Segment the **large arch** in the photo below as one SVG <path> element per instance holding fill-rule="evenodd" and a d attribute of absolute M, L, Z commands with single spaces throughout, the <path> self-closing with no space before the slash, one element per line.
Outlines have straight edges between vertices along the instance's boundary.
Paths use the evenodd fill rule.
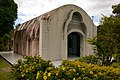
<path fill-rule="evenodd" d="M 66 53 L 65 51 L 66 57 L 68 60 L 69 56 L 71 57 L 69 54 L 69 38 L 70 34 L 75 33 L 77 37 L 77 33 L 79 35 L 80 39 L 79 38 L 80 41 L 76 43 L 79 44 L 79 46 L 78 44 L 79 48 L 77 47 L 75 48 L 78 48 L 79 52 L 80 53 L 75 53 L 77 54 L 72 56 L 74 57 L 75 56 L 79 57 L 85 53 L 85 49 L 84 51 L 85 46 L 85 42 L 84 42 L 86 37 L 87 31 L 87 29 L 83 21 L 83 19 L 80 13 L 80 12 L 74 10 L 70 12 L 69 18 L 66 22 L 64 32 L 65 45 Z M 76 50 L 72 51 L 75 52 L 75 51 Z M 71 50 L 73 50 L 72 48 Z"/>

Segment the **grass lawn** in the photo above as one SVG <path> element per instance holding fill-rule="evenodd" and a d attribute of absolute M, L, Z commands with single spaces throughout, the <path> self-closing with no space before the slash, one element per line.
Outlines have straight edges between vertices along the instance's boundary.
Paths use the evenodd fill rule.
<path fill-rule="evenodd" d="M 11 69 L 11 65 L 0 56 L 0 80 L 12 80 L 10 76 Z"/>

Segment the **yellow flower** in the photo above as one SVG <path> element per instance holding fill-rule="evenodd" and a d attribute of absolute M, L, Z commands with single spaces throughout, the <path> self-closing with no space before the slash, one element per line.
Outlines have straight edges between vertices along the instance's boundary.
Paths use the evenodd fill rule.
<path fill-rule="evenodd" d="M 51 75 L 50 71 L 48 74 L 49 78 Z"/>
<path fill-rule="evenodd" d="M 47 76 L 44 76 L 43 79 L 46 80 L 47 80 Z"/>
<path fill-rule="evenodd" d="M 85 70 L 85 68 L 82 68 L 82 70 Z"/>
<path fill-rule="evenodd" d="M 95 78 L 97 75 L 98 74 L 94 74 Z"/>
<path fill-rule="evenodd" d="M 65 67 L 62 67 L 63 72 L 65 69 Z"/>
<path fill-rule="evenodd" d="M 77 70 L 73 69 L 74 72 L 77 72 L 75 71 Z"/>
<path fill-rule="evenodd" d="M 19 67 L 22 68 L 22 66 Z"/>
<path fill-rule="evenodd" d="M 28 70 L 26 70 L 26 73 L 28 73 Z"/>
<path fill-rule="evenodd" d="M 101 75 L 103 73 L 100 72 L 97 74 Z"/>
<path fill-rule="evenodd" d="M 77 66 L 80 67 L 80 65 Z"/>
<path fill-rule="evenodd" d="M 24 77 L 24 74 L 20 75 L 23 77 Z"/>
<path fill-rule="evenodd" d="M 38 79 L 40 74 L 39 71 L 36 76 L 36 79 Z"/>
<path fill-rule="evenodd" d="M 34 66 L 32 66 L 32 69 L 34 69 Z"/>
<path fill-rule="evenodd" d="M 45 71 L 43 75 L 45 76 L 47 73 L 47 71 Z"/>
<path fill-rule="evenodd" d="M 92 70 L 91 72 L 90 70 L 90 74 L 93 74 Z"/>
<path fill-rule="evenodd" d="M 48 70 L 51 70 L 53 68 L 49 67 Z"/>
<path fill-rule="evenodd" d="M 76 80 L 74 77 L 73 80 Z"/>
<path fill-rule="evenodd" d="M 28 66 L 26 65 L 25 63 L 24 67 Z"/>

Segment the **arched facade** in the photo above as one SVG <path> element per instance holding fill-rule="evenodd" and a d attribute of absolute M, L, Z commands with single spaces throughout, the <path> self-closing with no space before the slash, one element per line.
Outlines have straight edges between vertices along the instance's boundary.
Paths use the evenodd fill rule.
<path fill-rule="evenodd" d="M 91 38 L 95 36 L 97 32 L 97 28 L 94 25 L 92 21 L 88 15 L 84 10 L 77 6 L 75 5 L 69 4 L 60 7 L 56 9 L 46 13 L 33 19 L 22 24 L 16 29 L 14 41 L 14 52 L 19 54 L 26 55 L 30 55 L 34 56 L 35 55 L 39 55 L 45 59 L 51 60 L 55 60 L 68 59 L 69 57 L 69 52 L 68 48 L 70 49 L 69 45 L 67 45 L 71 42 L 68 41 L 69 39 L 70 36 L 72 41 L 71 44 L 77 44 L 75 49 L 77 49 L 75 52 L 73 48 L 72 48 L 73 52 L 71 52 L 71 54 L 76 52 L 79 51 L 79 55 L 77 52 L 76 54 L 76 55 L 81 56 L 85 56 L 93 53 L 92 48 L 92 46 L 86 43 L 85 40 L 89 38 Z M 74 46 L 71 47 L 74 47 L 76 46 L 74 45 Z M 75 40 L 77 41 L 74 41 Z M 76 42 L 78 43 L 75 43 Z"/>
<path fill-rule="evenodd" d="M 66 23 L 66 28 L 64 29 L 68 31 L 65 31 L 65 36 L 66 34 L 65 38 L 66 36 L 65 40 L 67 37 L 66 44 L 67 42 L 66 47 L 68 49 L 68 45 L 67 47 L 68 43 L 67 40 L 68 42 L 68 36 L 69 34 L 74 32 L 78 33 L 81 39 L 80 40 L 80 45 L 79 49 L 80 47 L 80 52 L 78 53 L 82 53 L 80 54 L 85 53 L 84 46 L 85 48 L 85 41 L 84 43 L 87 32 L 86 34 L 86 28 L 85 24 L 84 24 L 83 19 L 80 13 L 76 11 L 72 11 L 70 17 L 69 15 L 70 20 Z M 66 53 L 68 54 L 68 50 L 67 51 Z M 80 25 L 83 24 L 85 25 Z M 68 25 L 67 26 L 67 24 L 68 24 Z M 67 57 L 68 59 L 68 56 Z"/>

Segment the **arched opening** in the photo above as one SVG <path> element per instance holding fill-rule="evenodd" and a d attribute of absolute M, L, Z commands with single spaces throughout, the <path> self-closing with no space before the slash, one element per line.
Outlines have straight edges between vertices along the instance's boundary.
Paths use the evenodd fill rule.
<path fill-rule="evenodd" d="M 69 34 L 68 37 L 68 42 L 67 40 L 68 44 L 68 58 L 73 57 L 80 57 L 80 36 L 77 32 L 73 32 Z"/>
<path fill-rule="evenodd" d="M 84 24 L 82 16 L 80 13 L 81 12 L 74 11 L 72 12 L 71 13 L 68 20 L 67 20 L 64 29 L 65 27 L 64 31 L 64 35 L 65 39 L 64 37 L 65 41 L 65 54 L 63 58 L 64 60 L 64 58 L 67 59 L 73 60 L 79 58 L 80 56 L 84 56 L 85 52 L 85 48 L 86 44 L 85 46 L 86 33 L 87 35 L 86 30 L 87 30 L 85 25 Z M 72 36 L 76 36 L 75 40 L 74 37 Z M 63 46 L 64 48 L 64 43 Z M 72 46 L 73 45 L 75 46 Z"/>

